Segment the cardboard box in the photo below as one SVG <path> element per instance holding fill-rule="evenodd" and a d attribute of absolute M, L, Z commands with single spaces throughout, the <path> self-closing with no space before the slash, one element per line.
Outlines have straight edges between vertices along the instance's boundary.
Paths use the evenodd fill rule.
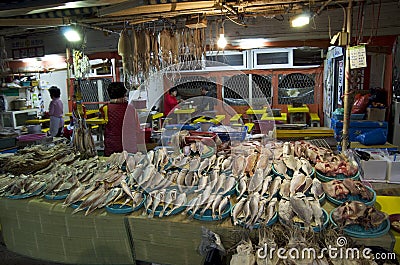
<path fill-rule="evenodd" d="M 385 121 L 386 108 L 380 109 L 382 108 L 367 108 L 367 120 L 380 121 Z"/>
<path fill-rule="evenodd" d="M 400 183 L 400 162 L 397 158 L 396 161 L 394 156 L 390 156 L 387 162 L 387 178 L 389 183 Z"/>
<path fill-rule="evenodd" d="M 371 182 L 386 182 L 387 178 L 387 160 L 383 157 L 380 155 L 375 154 L 371 154 L 371 158 L 367 161 L 362 160 L 361 163 L 362 168 L 364 173 L 364 180 L 367 180 Z"/>

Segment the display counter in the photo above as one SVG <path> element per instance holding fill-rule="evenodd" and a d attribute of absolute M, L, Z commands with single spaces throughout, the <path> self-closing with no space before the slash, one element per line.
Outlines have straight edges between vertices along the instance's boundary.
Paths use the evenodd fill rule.
<path fill-rule="evenodd" d="M 82 212 L 72 215 L 73 209 L 69 207 L 63 208 L 62 202 L 50 201 L 40 198 L 16 200 L 0 198 L 0 220 L 4 241 L 8 249 L 19 254 L 33 258 L 58 262 L 77 264 L 134 264 L 136 260 L 167 264 L 188 264 L 192 265 L 201 264 L 203 259 L 197 251 L 201 238 L 201 227 L 204 226 L 220 235 L 223 245 L 227 250 L 240 241 L 243 232 L 248 233 L 249 230 L 232 226 L 230 218 L 217 222 L 207 222 L 188 219 L 186 215 L 179 214 L 175 216 L 149 219 L 147 215 L 143 216 L 141 210 L 130 215 L 113 215 L 102 210 L 98 210 L 85 217 Z M 391 231 L 380 238 L 366 239 L 356 239 L 361 243 L 367 245 L 378 245 L 391 250 L 396 242 Z M 326 201 L 323 207 L 329 212 L 335 207 Z M 254 236 L 258 230 L 253 230 L 250 234 Z"/>
<path fill-rule="evenodd" d="M 109 214 L 103 210 L 95 212 L 87 216 L 82 213 L 72 215 L 73 208 L 69 207 L 62 207 L 62 202 L 49 201 L 38 197 L 30 199 L 15 200 L 0 198 L 0 220 L 4 242 L 9 250 L 19 254 L 37 259 L 74 264 L 133 264 L 134 260 L 129 235 L 126 231 L 125 220 L 123 216 Z"/>

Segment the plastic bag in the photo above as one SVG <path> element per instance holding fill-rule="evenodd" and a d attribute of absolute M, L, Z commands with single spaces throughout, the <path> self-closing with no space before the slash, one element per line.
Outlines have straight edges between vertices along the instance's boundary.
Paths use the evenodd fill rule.
<path fill-rule="evenodd" d="M 222 260 L 222 256 L 225 255 L 225 250 L 224 246 L 223 246 L 219 235 L 213 232 L 205 227 L 202 227 L 202 239 L 198 249 L 200 254 L 201 255 L 205 257 L 204 263 L 202 264 L 207 265 L 218 265 L 223 264 Z"/>
<path fill-rule="evenodd" d="M 361 134 L 356 137 L 356 141 L 359 141 L 361 144 L 366 145 L 381 145 L 386 143 L 387 138 L 386 131 L 382 129 L 375 129 L 362 134 Z"/>
<path fill-rule="evenodd" d="M 237 253 L 233 255 L 231 261 L 230 260 L 230 265 L 254 265 L 256 261 L 256 260 L 253 249 L 252 243 L 249 239 L 249 241 L 242 241 L 237 247 Z"/>
<path fill-rule="evenodd" d="M 363 95 L 359 94 L 356 94 L 355 97 L 354 103 L 351 112 L 353 114 L 364 114 L 369 103 L 370 94 Z"/>

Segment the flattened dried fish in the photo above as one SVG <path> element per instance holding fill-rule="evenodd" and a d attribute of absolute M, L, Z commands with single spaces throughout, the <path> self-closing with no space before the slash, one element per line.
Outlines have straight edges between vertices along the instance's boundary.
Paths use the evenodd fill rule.
<path fill-rule="evenodd" d="M 263 170 L 260 168 L 258 168 L 253 176 L 250 178 L 248 186 L 248 190 L 249 194 L 253 193 L 254 192 L 258 192 L 262 189 L 263 179 L 264 181 L 263 174 Z"/>
<path fill-rule="evenodd" d="M 262 195 L 267 194 L 269 187 L 271 184 L 272 180 L 272 176 L 266 176 L 268 177 L 264 178 L 261 191 L 260 194 Z"/>
<path fill-rule="evenodd" d="M 315 196 L 313 197 L 317 199 L 320 198 L 324 192 L 322 184 L 317 178 L 314 178 L 313 181 L 311 188 L 311 193 Z"/>
<path fill-rule="evenodd" d="M 311 224 L 313 215 L 313 211 L 309 202 L 305 195 L 301 193 L 297 193 L 296 195 L 291 197 L 290 200 L 290 204 L 292 208 L 294 213 L 302 220 L 303 220 L 307 227 Z"/>
<path fill-rule="evenodd" d="M 174 205 L 169 211 L 164 214 L 167 216 L 169 216 L 172 212 L 180 207 L 184 206 L 186 204 L 187 200 L 187 198 L 186 193 L 180 193 L 177 198 L 175 202 L 172 202 L 173 206 Z"/>
<path fill-rule="evenodd" d="M 247 189 L 247 177 L 244 177 L 239 180 L 238 188 L 239 194 L 237 198 L 239 199 L 246 191 Z"/>
<path fill-rule="evenodd" d="M 172 202 L 176 200 L 177 196 L 177 190 L 175 189 L 169 190 L 166 194 L 163 208 L 162 209 L 160 212 L 159 217 L 162 217 L 167 208 L 169 207 Z"/>
<path fill-rule="evenodd" d="M 274 163 L 274 168 L 277 172 L 278 173 L 282 175 L 287 175 L 287 167 L 283 161 L 281 160 L 275 160 Z"/>
<path fill-rule="evenodd" d="M 276 178 L 272 181 L 270 186 L 268 190 L 268 194 L 269 196 L 273 196 L 278 192 L 279 192 L 281 184 L 281 178 L 279 177 L 274 177 Z"/>
<path fill-rule="evenodd" d="M 290 194 L 293 195 L 300 190 L 301 190 L 301 187 L 303 187 L 305 183 L 306 179 L 306 176 L 303 174 L 299 172 L 295 172 L 295 174 L 294 174 L 290 184 Z"/>
<path fill-rule="evenodd" d="M 243 207 L 246 201 L 247 201 L 246 198 L 242 198 L 235 206 L 232 213 L 233 223 L 235 225 L 239 224 L 238 223 L 238 218 L 243 209 Z"/>
<path fill-rule="evenodd" d="M 223 198 L 218 207 L 218 219 L 222 219 L 222 215 L 229 202 L 230 196 L 227 196 Z"/>
<path fill-rule="evenodd" d="M 314 219 L 316 226 L 322 226 L 323 220 L 323 212 L 320 204 L 318 200 L 313 199 L 309 199 L 309 202 L 311 206 L 313 214 Z"/>
<path fill-rule="evenodd" d="M 200 164 L 198 170 L 198 174 L 201 175 L 205 169 L 207 169 L 209 166 L 210 161 L 209 158 L 205 158 Z"/>

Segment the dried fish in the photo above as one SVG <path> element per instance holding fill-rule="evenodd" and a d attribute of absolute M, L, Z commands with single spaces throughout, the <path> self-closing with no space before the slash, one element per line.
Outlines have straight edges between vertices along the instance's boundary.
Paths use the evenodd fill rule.
<path fill-rule="evenodd" d="M 242 198 L 235 206 L 232 212 L 233 224 L 236 225 L 238 224 L 238 220 L 239 216 L 243 209 L 244 205 L 247 200 L 246 198 Z"/>
<path fill-rule="evenodd" d="M 248 191 L 249 193 L 258 192 L 262 189 L 263 181 L 264 180 L 263 175 L 263 170 L 260 168 L 258 168 L 253 176 L 250 178 L 248 187 Z"/>
<path fill-rule="evenodd" d="M 312 183 L 311 190 L 311 194 L 313 194 L 316 199 L 320 198 L 324 192 L 322 184 L 317 178 L 314 178 Z"/>
<path fill-rule="evenodd" d="M 165 197 L 164 206 L 160 212 L 159 217 L 162 217 L 167 208 L 169 207 L 171 203 L 177 199 L 177 190 L 175 189 L 173 189 L 167 192 Z"/>
<path fill-rule="evenodd" d="M 238 188 L 239 194 L 237 198 L 239 199 L 246 191 L 247 189 L 247 177 L 244 177 L 239 180 Z"/>
<path fill-rule="evenodd" d="M 279 177 L 275 177 L 273 181 L 272 181 L 270 186 L 268 190 L 268 194 L 270 197 L 275 195 L 275 194 L 279 192 L 281 184 L 281 178 Z"/>
<path fill-rule="evenodd" d="M 304 221 L 305 225 L 308 226 L 311 224 L 313 215 L 313 210 L 310 204 L 310 203 L 303 193 L 298 193 L 296 194 L 290 198 L 290 204 L 292 208 L 294 213 L 303 221 Z"/>
<path fill-rule="evenodd" d="M 153 218 L 156 210 L 160 203 L 164 201 L 165 195 L 166 190 L 159 190 L 155 195 L 155 197 L 152 203 L 152 208 L 150 214 L 148 216 L 149 218 Z"/>
<path fill-rule="evenodd" d="M 272 176 L 266 176 L 268 177 L 264 178 L 260 194 L 262 195 L 267 194 L 269 188 L 272 181 Z"/>
<path fill-rule="evenodd" d="M 169 211 L 164 214 L 167 216 L 168 216 L 175 210 L 185 205 L 187 201 L 187 198 L 186 193 L 180 193 L 174 202 L 171 203 L 174 205 Z"/>
<path fill-rule="evenodd" d="M 227 196 L 223 198 L 218 207 L 218 219 L 222 219 L 222 215 L 229 202 L 230 196 Z"/>

